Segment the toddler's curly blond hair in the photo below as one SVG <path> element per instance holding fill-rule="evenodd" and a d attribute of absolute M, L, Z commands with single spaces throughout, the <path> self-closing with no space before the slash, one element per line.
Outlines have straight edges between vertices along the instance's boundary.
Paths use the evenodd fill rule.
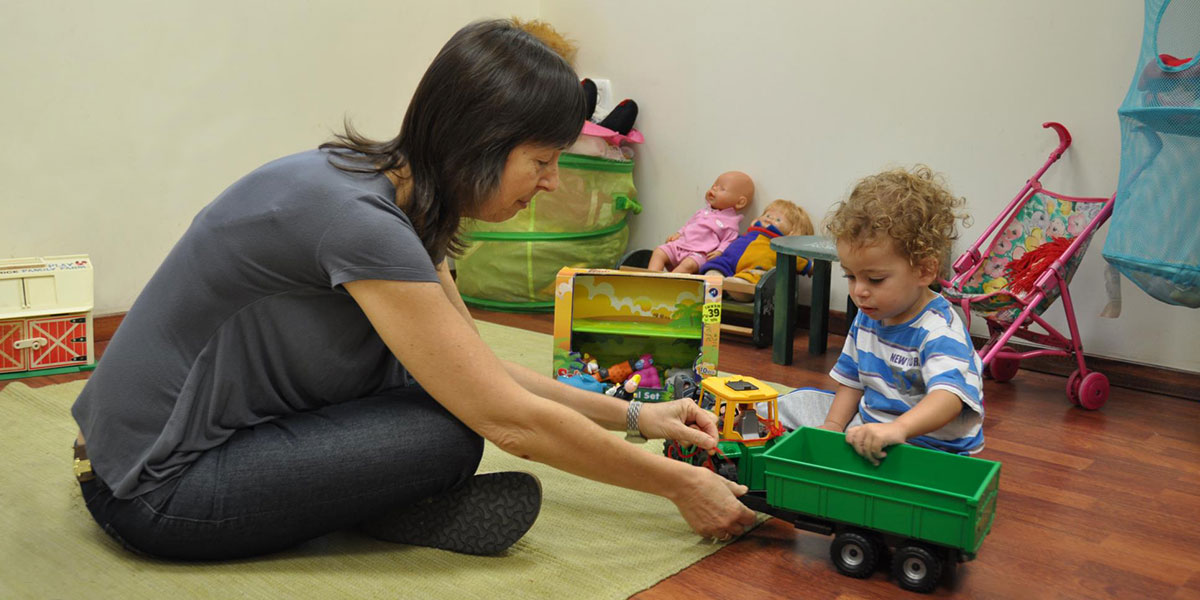
<path fill-rule="evenodd" d="M 956 221 L 960 220 L 969 225 L 969 217 L 963 210 L 965 200 L 952 194 L 947 188 L 942 177 L 923 164 L 909 170 L 897 168 L 866 177 L 858 182 L 848 199 L 835 205 L 833 210 L 825 219 L 824 227 L 835 240 L 860 245 L 891 239 L 896 252 L 907 258 L 909 264 L 915 267 L 931 257 L 935 260 L 935 272 L 944 277 L 953 242 L 957 238 Z"/>

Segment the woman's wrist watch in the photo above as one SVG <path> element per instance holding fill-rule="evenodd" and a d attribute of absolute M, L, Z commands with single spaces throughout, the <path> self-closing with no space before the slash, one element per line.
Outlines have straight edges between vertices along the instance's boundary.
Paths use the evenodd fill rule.
<path fill-rule="evenodd" d="M 639 415 L 643 403 L 641 401 L 631 400 L 627 409 L 626 418 L 626 441 L 637 443 L 643 443 L 648 440 L 642 433 L 639 427 Z"/>

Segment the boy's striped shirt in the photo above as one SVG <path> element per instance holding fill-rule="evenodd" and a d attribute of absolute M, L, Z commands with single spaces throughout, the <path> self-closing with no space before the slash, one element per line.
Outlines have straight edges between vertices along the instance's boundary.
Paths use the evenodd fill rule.
<path fill-rule="evenodd" d="M 860 312 L 852 325 L 842 352 L 830 375 L 841 384 L 865 391 L 858 407 L 863 423 L 890 422 L 917 404 L 929 391 L 940 389 L 954 393 L 964 402 L 959 416 L 938 430 L 909 440 L 913 444 L 960 454 L 974 454 L 983 448 L 982 420 L 984 416 L 980 357 L 975 351 L 964 323 L 944 297 L 937 296 L 925 306 L 917 316 L 903 324 L 886 326 Z"/>

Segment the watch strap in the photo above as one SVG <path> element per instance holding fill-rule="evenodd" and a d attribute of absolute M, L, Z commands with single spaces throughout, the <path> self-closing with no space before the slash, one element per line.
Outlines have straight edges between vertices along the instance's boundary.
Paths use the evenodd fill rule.
<path fill-rule="evenodd" d="M 640 412 L 643 402 L 636 400 L 631 400 L 627 409 L 626 416 L 626 440 L 637 443 L 641 443 L 646 441 L 645 436 L 640 432 L 639 421 Z"/>

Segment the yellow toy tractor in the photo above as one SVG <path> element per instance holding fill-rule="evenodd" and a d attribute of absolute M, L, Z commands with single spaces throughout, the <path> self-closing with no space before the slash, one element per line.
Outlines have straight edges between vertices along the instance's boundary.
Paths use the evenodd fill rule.
<path fill-rule="evenodd" d="M 702 409 L 712 412 L 717 418 L 720 438 L 716 455 L 712 456 L 697 447 L 669 440 L 664 447 L 664 454 L 668 457 L 708 468 L 732 480 L 748 485 L 754 481 L 755 471 L 761 480 L 762 461 L 756 459 L 785 432 L 779 421 L 777 393 L 772 387 L 752 377 L 744 376 L 707 377 L 701 381 L 696 400 Z"/>

